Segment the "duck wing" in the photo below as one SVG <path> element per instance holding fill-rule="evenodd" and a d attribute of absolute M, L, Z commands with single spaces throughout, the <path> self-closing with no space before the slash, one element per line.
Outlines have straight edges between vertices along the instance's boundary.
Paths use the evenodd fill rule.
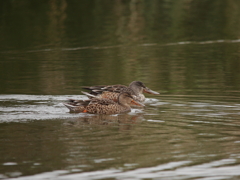
<path fill-rule="evenodd" d="M 112 101 L 114 100 L 103 98 L 92 98 L 90 104 L 96 104 L 106 106 L 116 104 L 116 102 Z"/>
<path fill-rule="evenodd" d="M 69 99 L 66 103 L 62 103 L 71 111 L 69 112 L 75 113 L 79 113 L 83 112 L 88 105 L 91 101 L 92 100 L 79 100 Z"/>
<path fill-rule="evenodd" d="M 119 85 L 111 85 L 103 86 L 105 85 L 93 86 L 85 86 L 81 88 L 91 91 L 90 92 L 90 94 L 97 95 L 101 94 L 105 91 L 110 92 L 120 93 L 124 92 L 128 92 L 132 94 L 133 92 L 128 86 L 117 84 Z"/>
<path fill-rule="evenodd" d="M 102 91 L 106 91 L 120 93 L 129 91 L 130 88 L 124 85 L 114 85 L 110 86 L 107 86 L 103 88 L 102 87 Z"/>
<path fill-rule="evenodd" d="M 86 107 L 91 101 L 90 99 L 88 100 L 82 100 L 68 99 L 67 103 L 65 103 L 73 106 L 82 106 Z"/>

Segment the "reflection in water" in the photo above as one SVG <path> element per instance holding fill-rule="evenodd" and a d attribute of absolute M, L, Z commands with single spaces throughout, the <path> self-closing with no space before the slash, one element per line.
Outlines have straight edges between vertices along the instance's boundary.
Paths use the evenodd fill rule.
<path fill-rule="evenodd" d="M 75 119 L 66 121 L 64 124 L 64 125 L 78 127 L 86 126 L 91 125 L 99 125 L 110 126 L 119 127 L 119 130 L 122 131 L 127 130 L 131 130 L 132 126 L 132 124 L 135 124 L 140 116 L 138 115 L 133 116 L 128 114 L 120 114 L 118 115 L 93 115 L 84 117 L 80 117 Z"/>
<path fill-rule="evenodd" d="M 57 92 L 56 91 L 57 89 L 61 89 L 63 85 L 64 77 L 64 71 L 63 73 L 64 66 L 61 62 L 62 60 L 65 56 L 60 49 L 68 42 L 64 41 L 65 37 L 65 21 L 67 17 L 66 12 L 67 4 L 65 0 L 50 0 L 49 3 L 50 8 L 48 13 L 47 11 L 47 13 L 49 21 L 48 25 L 46 29 L 46 34 L 45 41 L 46 43 L 51 45 L 54 50 L 50 53 L 38 53 L 40 62 L 41 62 L 39 69 L 39 73 L 40 77 L 42 77 L 39 83 L 40 86 L 43 87 L 42 92 L 47 95 L 49 91 Z"/>
<path fill-rule="evenodd" d="M 62 43 L 64 38 L 66 28 L 64 24 L 67 17 L 66 12 L 67 4 L 65 0 L 58 1 L 54 0 L 51 0 L 49 1 L 50 9 L 48 13 L 49 19 L 49 26 L 47 31 L 49 35 L 48 36 L 46 39 L 55 45 L 59 47 L 62 47 Z"/>
<path fill-rule="evenodd" d="M 239 64 L 238 57 L 235 52 L 238 52 L 238 28 L 235 23 L 224 23 L 238 21 L 236 15 L 240 3 L 230 3 L 203 1 L 178 1 L 174 2 L 164 1 L 153 1 L 155 2 L 133 0 L 127 2 L 118 0 L 113 3 L 106 1 L 87 1 L 75 2 L 50 0 L 46 3 L 41 3 L 25 0 L 24 2 L 12 1 L 0 2 L 4 12 L 0 17 L 2 21 L 0 31 L 2 35 L 0 41 L 1 46 L 0 77 L 0 93 L 43 94 L 79 94 L 81 85 L 104 84 L 127 84 L 134 80 L 141 80 L 157 90 L 172 94 L 219 94 L 224 95 L 239 91 L 239 75 Z M 229 12 L 228 17 L 219 12 Z M 234 4 L 234 8 L 230 13 L 229 10 Z M 206 8 L 213 10 L 205 12 Z M 18 29 L 17 33 L 11 30 Z"/>
<path fill-rule="evenodd" d="M 38 62 L 32 63 L 29 59 L 30 66 L 20 67 L 26 69 L 24 75 L 16 69 L 18 66 L 15 61 L 2 63 L 6 65 L 1 66 L 3 76 L 0 89 L 2 93 L 28 93 L 33 94 L 34 92 L 38 94 L 80 94 L 82 85 L 103 84 L 128 84 L 134 80 L 140 80 L 157 91 L 173 94 L 199 94 L 226 95 L 228 94 L 239 95 L 238 75 L 239 67 L 236 57 L 228 56 L 222 52 L 227 51 L 231 54 L 239 44 L 219 43 L 217 44 L 208 44 L 204 45 L 198 44 L 192 44 L 176 46 L 157 46 L 144 47 L 140 46 L 135 48 L 139 51 L 140 56 L 147 52 L 152 58 L 141 58 L 137 60 L 127 61 L 123 59 L 119 59 L 110 64 L 102 60 L 101 53 L 114 53 L 117 49 L 109 49 L 95 50 L 91 49 L 82 51 L 62 51 L 60 52 L 70 56 L 76 60 L 72 61 L 63 59 L 58 59 L 51 62 L 42 56 L 44 54 L 51 54 L 54 52 L 36 52 L 33 54 L 25 53 L 24 58 L 32 59 L 31 57 L 39 54 L 39 60 L 44 59 L 41 63 L 41 69 L 31 68 L 31 65 L 38 68 Z M 8 68 L 7 64 L 12 65 L 15 73 L 11 72 L 5 72 Z M 85 54 L 86 62 L 82 61 L 78 61 L 78 55 L 80 58 L 83 52 Z M 112 82 L 111 78 L 120 79 Z M 126 46 L 125 49 L 125 53 L 129 53 Z M 205 51 L 204 55 L 198 51 Z M 159 57 L 159 53 L 164 55 Z M 111 59 L 111 55 L 106 57 Z"/>

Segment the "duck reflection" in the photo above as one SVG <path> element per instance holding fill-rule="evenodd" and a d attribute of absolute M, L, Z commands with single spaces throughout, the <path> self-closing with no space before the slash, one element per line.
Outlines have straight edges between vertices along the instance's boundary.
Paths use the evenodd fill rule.
<path fill-rule="evenodd" d="M 67 126 L 82 127 L 90 125 L 97 125 L 119 127 L 119 130 L 130 130 L 133 128 L 132 125 L 138 123 L 142 116 L 141 114 L 136 115 L 124 114 L 120 114 L 116 115 L 89 115 L 82 117 L 81 117 L 74 119 L 69 120 L 63 124 Z"/>

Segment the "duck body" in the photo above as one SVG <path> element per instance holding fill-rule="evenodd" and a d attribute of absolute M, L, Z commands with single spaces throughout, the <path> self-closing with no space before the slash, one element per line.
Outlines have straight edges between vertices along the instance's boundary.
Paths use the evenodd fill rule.
<path fill-rule="evenodd" d="M 86 100 L 78 100 L 70 99 L 67 104 L 66 102 L 64 105 L 70 110 L 70 112 L 78 113 L 82 113 L 101 114 L 107 114 L 105 115 L 113 114 L 117 114 L 127 112 L 131 110 L 131 104 L 132 104 L 140 106 L 145 106 L 138 102 L 134 102 L 133 98 L 130 93 L 122 93 L 120 94 L 119 94 L 117 102 L 114 101 L 110 99 L 102 98 L 94 98 Z"/>
<path fill-rule="evenodd" d="M 133 81 L 129 86 L 119 85 L 108 85 L 90 86 L 86 86 L 82 88 L 91 91 L 88 93 L 94 96 L 94 97 L 111 99 L 112 100 L 116 102 L 119 94 L 125 92 L 130 93 L 136 101 L 143 102 L 145 101 L 145 96 L 143 95 L 144 91 L 145 93 L 154 94 L 156 95 L 160 93 L 157 92 L 152 90 L 145 86 L 142 82 L 138 81 Z M 87 96 L 90 98 L 91 98 L 91 96 Z M 84 93 L 84 94 L 88 95 L 85 93 Z"/>

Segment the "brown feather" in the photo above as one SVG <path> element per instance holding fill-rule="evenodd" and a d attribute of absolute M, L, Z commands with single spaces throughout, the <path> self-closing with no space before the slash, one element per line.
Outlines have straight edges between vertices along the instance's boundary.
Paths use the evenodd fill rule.
<path fill-rule="evenodd" d="M 114 102 L 113 100 L 104 98 L 94 98 L 87 100 L 78 100 L 70 99 L 67 104 L 66 102 L 64 105 L 69 109 L 70 109 L 70 112 L 75 112 L 77 113 L 82 112 L 86 112 L 94 114 L 117 114 L 125 112 L 132 110 L 131 109 L 130 105 L 133 99 L 133 97 L 128 93 L 120 93 L 118 96 L 117 101 L 119 102 Z"/>

